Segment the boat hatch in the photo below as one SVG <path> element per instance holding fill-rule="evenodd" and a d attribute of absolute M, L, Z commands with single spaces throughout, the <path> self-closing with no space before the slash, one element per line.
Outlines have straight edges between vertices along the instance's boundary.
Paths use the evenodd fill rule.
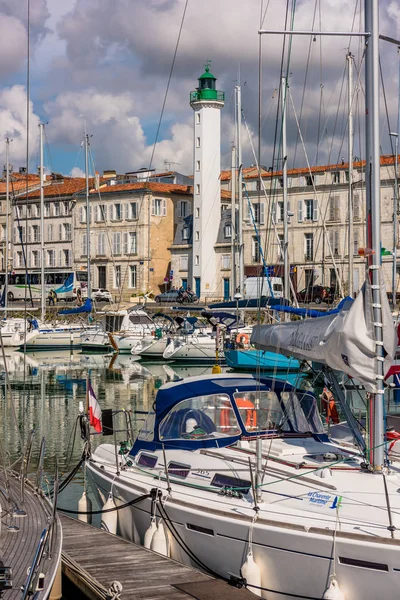
<path fill-rule="evenodd" d="M 211 481 L 211 485 L 225 490 L 230 490 L 240 492 L 243 494 L 247 494 L 251 487 L 251 482 L 246 480 L 235 477 L 234 476 L 216 473 Z"/>
<path fill-rule="evenodd" d="M 150 454 L 145 452 L 141 452 L 138 457 L 137 462 L 137 464 L 143 467 L 149 468 L 153 469 L 156 465 L 159 458 L 155 455 Z"/>
<path fill-rule="evenodd" d="M 185 478 L 187 477 L 190 471 L 191 467 L 190 465 L 180 463 L 172 461 L 168 463 L 168 473 L 176 477 Z"/>
<path fill-rule="evenodd" d="M 159 432 L 159 437 L 161 441 L 180 440 L 191 441 L 224 438 L 229 436 L 240 435 L 241 431 L 240 427 L 232 406 L 229 395 L 225 394 L 213 394 L 185 399 L 174 406 L 160 423 Z M 229 422 L 228 423 L 224 415 L 227 410 L 231 412 Z"/>

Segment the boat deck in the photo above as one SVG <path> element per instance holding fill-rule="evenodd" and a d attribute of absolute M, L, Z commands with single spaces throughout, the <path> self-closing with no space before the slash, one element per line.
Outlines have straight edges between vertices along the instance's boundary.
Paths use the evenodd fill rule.
<path fill-rule="evenodd" d="M 2 599 L 7 600 L 23 598 L 21 590 L 27 580 L 27 570 L 33 562 L 42 533 L 49 526 L 51 518 L 51 505 L 45 498 L 38 495 L 33 486 L 28 481 L 25 485 L 24 504 L 21 503 L 20 482 L 16 474 L 9 474 L 10 497 L 18 507 L 26 512 L 26 516 L 12 516 L 8 511 L 9 507 L 4 497 L 0 494 L 0 499 L 2 510 L 2 516 L 0 540 L 0 566 L 11 567 L 13 588 L 3 592 Z M 51 549 L 51 561 L 45 553 L 39 571 L 45 574 L 44 589 L 35 597 L 39 599 L 48 597 L 56 573 L 61 551 L 62 539 L 62 531 L 60 522 L 57 517 L 49 539 L 49 544 L 44 550 Z M 4 473 L 0 473 L 0 489 L 5 492 L 6 486 Z M 10 526 L 18 528 L 10 530 Z"/>
<path fill-rule="evenodd" d="M 108 590 L 112 582 L 119 581 L 123 588 L 121 596 L 124 600 L 161 600 L 165 598 L 169 600 L 187 600 L 194 597 L 200 600 L 250 600 L 255 597 L 248 590 L 235 588 L 220 580 L 215 579 L 199 571 L 158 554 L 138 545 L 65 515 L 61 515 L 64 536 L 63 547 L 63 572 L 88 598 L 95 600 Z M 100 593 L 87 584 L 87 575 L 96 580 Z"/>

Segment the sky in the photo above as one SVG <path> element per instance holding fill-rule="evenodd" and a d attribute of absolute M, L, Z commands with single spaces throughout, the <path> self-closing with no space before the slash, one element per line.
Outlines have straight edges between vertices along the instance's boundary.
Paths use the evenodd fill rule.
<path fill-rule="evenodd" d="M 0 131 L 4 142 L 1 153 L 4 162 L 5 137 L 11 138 L 10 155 L 15 170 L 27 164 L 27 113 L 29 117 L 28 155 L 30 172 L 36 171 L 39 160 L 39 122 L 46 123 L 45 161 L 47 170 L 80 176 L 84 168 L 82 141 L 85 130 L 91 137 L 91 170 L 115 169 L 120 173 L 151 166 L 159 170 L 170 168 L 189 175 L 193 172 L 193 112 L 189 104 L 189 92 L 194 90 L 207 60 L 211 60 L 211 70 L 217 78 L 217 89 L 225 91 L 225 105 L 221 113 L 221 168 L 229 168 L 232 143 L 235 139 L 234 87 L 241 82 L 244 123 L 242 129 L 243 160 L 245 167 L 255 163 L 258 143 L 259 28 L 284 29 L 285 21 L 295 29 L 345 31 L 363 30 L 363 17 L 359 0 L 288 0 L 288 13 L 285 0 L 69 0 L 30 0 L 30 75 L 29 106 L 27 100 L 28 29 L 27 24 L 28 0 L 0 0 Z M 279 168 L 279 120 L 277 114 L 282 63 L 289 82 L 287 111 L 289 167 L 333 163 L 347 158 L 347 89 L 346 56 L 349 50 L 354 56 L 354 80 L 353 103 L 355 126 L 354 156 L 363 158 L 363 50 L 361 38 L 337 37 L 296 37 L 283 48 L 283 36 L 263 35 L 261 39 L 262 74 L 261 131 L 261 164 Z M 396 46 L 381 41 L 381 61 L 384 86 L 381 96 L 381 145 L 383 153 L 392 153 L 388 131 L 397 132 L 397 112 L 399 59 Z M 380 0 L 380 33 L 400 39 L 400 6 L 397 0 Z M 157 143 L 155 139 L 181 24 L 182 29 Z"/>

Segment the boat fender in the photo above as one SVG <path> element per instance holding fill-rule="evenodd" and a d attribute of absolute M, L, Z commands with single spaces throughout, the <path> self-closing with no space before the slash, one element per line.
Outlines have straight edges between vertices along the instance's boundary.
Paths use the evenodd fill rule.
<path fill-rule="evenodd" d="M 113 534 L 117 534 L 118 514 L 117 510 L 112 511 L 103 513 L 101 520 L 101 529 Z M 103 507 L 103 511 L 108 510 L 113 508 L 116 509 L 116 506 L 113 499 L 110 493 L 106 502 Z"/>
<path fill-rule="evenodd" d="M 169 555 L 169 547 L 168 540 L 162 520 L 160 520 L 152 538 L 151 543 L 151 550 L 168 557 Z"/>
<path fill-rule="evenodd" d="M 346 600 L 344 595 L 341 590 L 338 581 L 334 578 L 333 577 L 329 586 L 326 590 L 323 596 L 323 600 Z"/>
<path fill-rule="evenodd" d="M 250 346 L 250 339 L 248 334 L 244 333 L 241 333 L 236 336 L 236 342 L 237 344 L 245 349 L 248 349 Z"/>
<path fill-rule="evenodd" d="M 157 528 L 157 526 L 154 519 L 152 519 L 149 527 L 146 531 L 144 537 L 144 544 L 143 542 L 144 547 L 150 549 L 151 547 L 151 543 L 155 532 Z"/>
<path fill-rule="evenodd" d="M 241 572 L 242 578 L 246 580 L 246 582 L 249 587 L 251 592 L 255 595 L 261 597 L 261 580 L 261 571 L 259 567 L 255 561 L 253 557 L 252 552 L 249 552 L 246 559 L 245 563 L 241 566 Z"/>
<path fill-rule="evenodd" d="M 81 520 L 83 522 L 88 523 L 90 524 L 92 520 L 90 514 L 79 514 L 79 513 L 90 512 L 92 511 L 92 503 L 89 497 L 87 496 L 86 491 L 84 491 L 78 502 L 78 512 L 79 510 L 78 516 L 78 520 Z"/>

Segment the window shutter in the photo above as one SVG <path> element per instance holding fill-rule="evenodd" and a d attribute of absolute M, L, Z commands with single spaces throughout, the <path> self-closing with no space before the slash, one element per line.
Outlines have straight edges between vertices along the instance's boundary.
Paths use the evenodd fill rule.
<path fill-rule="evenodd" d="M 33 234 L 32 236 L 33 231 L 32 233 L 32 228 L 30 225 L 28 228 L 28 241 L 31 242 L 32 240 Z"/>
<path fill-rule="evenodd" d="M 163 199 L 162 202 L 162 216 L 166 216 L 166 199 Z"/>
<path fill-rule="evenodd" d="M 264 225 L 265 221 L 265 216 L 264 203 L 262 202 L 261 201 L 259 205 L 260 209 L 260 224 L 263 225 Z"/>
<path fill-rule="evenodd" d="M 298 222 L 303 222 L 303 200 L 298 200 Z"/>
<path fill-rule="evenodd" d="M 156 199 L 152 198 L 151 203 L 151 215 L 154 216 L 155 214 L 155 200 Z"/>
<path fill-rule="evenodd" d="M 114 219 L 114 206 L 112 203 L 109 208 L 109 216 L 111 221 L 115 220 Z"/>
<path fill-rule="evenodd" d="M 85 257 L 87 254 L 87 234 L 83 234 L 82 239 L 82 253 Z"/>
<path fill-rule="evenodd" d="M 245 216 L 245 221 L 251 222 L 250 207 L 250 202 L 248 198 L 246 202 L 245 200 L 244 214 L 245 212 L 244 218 Z"/>
<path fill-rule="evenodd" d="M 126 232 L 124 232 L 123 235 L 123 240 L 124 254 L 126 255 L 130 253 L 129 242 L 129 234 Z"/>
<path fill-rule="evenodd" d="M 178 201 L 178 217 L 182 217 L 182 202 L 180 201 Z"/>
<path fill-rule="evenodd" d="M 125 205 L 125 218 L 126 220 L 130 219 L 130 213 L 129 215 L 130 208 L 130 204 L 128 203 L 126 204 Z"/>
<path fill-rule="evenodd" d="M 61 240 L 63 239 L 63 235 L 62 226 L 63 225 L 59 224 L 59 239 Z"/>
<path fill-rule="evenodd" d="M 276 224 L 277 220 L 277 202 L 274 200 L 272 200 L 272 223 L 275 224 Z M 282 213 L 283 215 L 283 210 Z"/>
<path fill-rule="evenodd" d="M 318 221 L 319 216 L 318 213 L 318 201 L 319 200 L 315 199 L 313 201 L 313 221 Z"/>

